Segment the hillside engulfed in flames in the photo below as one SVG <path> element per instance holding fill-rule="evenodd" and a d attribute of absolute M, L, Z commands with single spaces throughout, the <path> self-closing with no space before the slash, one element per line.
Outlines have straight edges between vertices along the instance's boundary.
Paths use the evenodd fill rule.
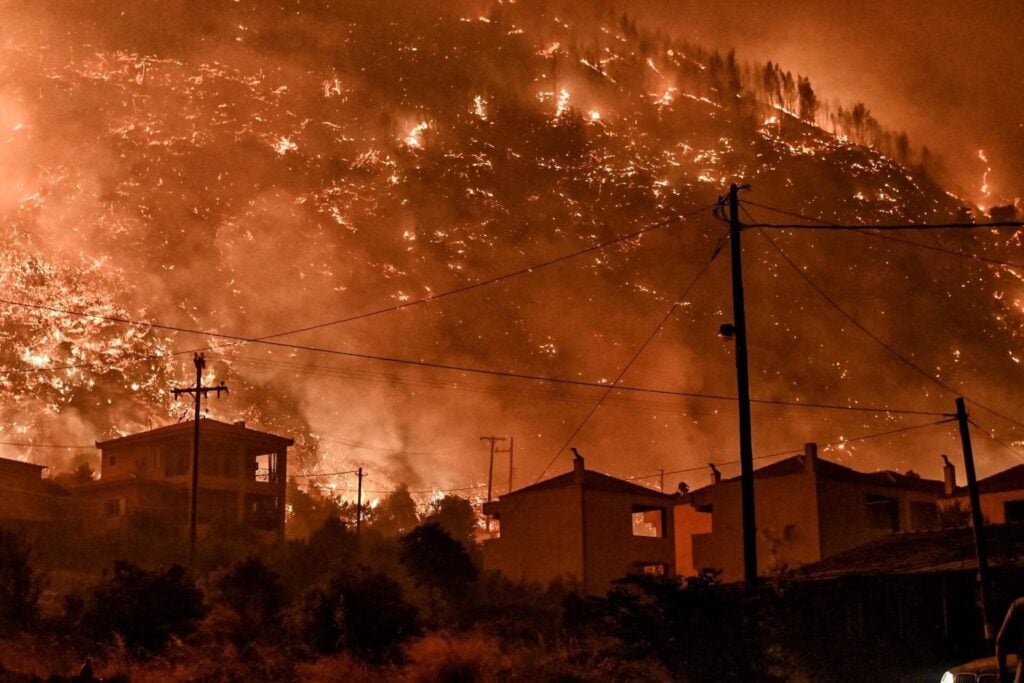
<path fill-rule="evenodd" d="M 138 2 L 114 11 L 94 1 L 18 12 L 0 48 L 0 208 L 6 248 L 0 274 L 3 298 L 253 337 L 273 335 L 436 293 L 554 257 L 710 203 L 736 178 L 754 185 L 753 199 L 835 220 L 947 220 L 965 214 L 960 202 L 928 179 L 927 162 L 861 110 L 794 100 L 802 79 L 754 65 L 646 30 L 611 9 L 565 14 L 530 3 L 432 8 L 432 3 L 336 3 L 190 3 Z M 338 471 L 371 461 L 380 482 L 443 485 L 479 480 L 483 460 L 465 456 L 484 432 L 518 433 L 523 476 L 535 476 L 594 401 L 594 392 L 318 356 L 4 306 L 3 430 L 22 441 L 78 443 L 177 419 L 188 407 L 174 402 L 168 389 L 190 379 L 190 349 L 211 346 L 210 379 L 227 380 L 232 398 L 211 404 L 212 414 L 295 436 L 302 470 Z M 599 381 L 611 379 L 718 243 L 723 228 L 704 214 L 668 231 L 455 298 L 279 340 L 405 358 Z M 857 236 L 780 236 L 789 251 L 881 335 L 948 381 L 967 380 L 976 394 L 1005 406 L 1013 386 L 1021 312 L 1016 273 Z M 755 395 L 948 409 L 947 401 L 921 378 L 906 374 L 827 309 L 752 234 L 748 244 Z M 616 395 L 581 443 L 595 450 L 594 465 L 624 475 L 695 464 L 733 452 L 734 411 L 730 405 Z M 634 385 L 732 394 L 731 353 L 713 333 L 729 314 L 726 264 L 719 263 L 629 378 Z M 766 450 L 903 423 L 893 416 L 765 412 L 756 437 Z M 941 236 L 944 247 L 999 256 L 1018 243 L 989 233 Z M 930 441 L 920 453 L 900 449 L 865 465 L 931 468 Z M 66 465 L 61 451 L 28 451 L 35 460 Z"/>

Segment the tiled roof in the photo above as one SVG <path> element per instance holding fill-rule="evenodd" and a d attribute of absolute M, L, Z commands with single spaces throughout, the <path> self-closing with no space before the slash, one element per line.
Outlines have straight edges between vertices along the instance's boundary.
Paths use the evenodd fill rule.
<path fill-rule="evenodd" d="M 972 528 L 967 527 L 934 531 L 890 534 L 859 547 L 802 568 L 799 574 L 812 579 L 823 579 L 855 575 L 877 575 L 910 574 L 947 571 L 975 571 L 977 566 Z M 1024 565 L 1024 524 L 1008 524 L 984 526 L 983 537 L 991 565 Z"/>
<path fill-rule="evenodd" d="M 924 491 L 938 495 L 942 493 L 944 484 L 940 481 L 924 479 L 916 475 L 906 474 L 888 470 L 873 472 L 861 472 L 839 464 L 818 457 L 816 467 L 819 476 L 833 480 Z M 797 455 L 755 470 L 755 479 L 794 475 L 804 472 L 806 467 L 806 455 Z M 728 479 L 724 479 L 723 482 L 736 482 L 740 480 L 738 476 Z M 699 489 L 703 491 L 710 487 Z"/>
<path fill-rule="evenodd" d="M 980 493 L 991 493 L 1016 490 L 1024 490 L 1024 465 L 1018 465 L 978 481 L 978 488 Z M 968 495 L 968 490 L 965 486 L 956 488 L 953 495 L 958 497 Z"/>
<path fill-rule="evenodd" d="M 672 495 L 662 493 L 656 490 L 613 477 L 593 470 L 584 470 L 583 487 L 588 490 L 596 490 L 637 495 L 660 497 L 668 499 L 674 499 Z M 576 486 L 575 479 L 575 472 L 571 471 L 512 492 L 501 497 L 514 496 L 526 492 L 541 491 L 572 487 Z"/>
<path fill-rule="evenodd" d="M 293 440 L 285 437 L 249 428 L 241 424 L 232 424 L 212 419 L 204 418 L 201 423 L 201 429 L 208 434 L 214 434 L 244 438 L 249 440 L 268 442 L 282 446 L 290 446 L 294 444 Z M 188 421 L 137 433 L 96 442 L 96 447 L 101 448 L 113 445 L 119 445 L 166 439 L 186 435 L 192 436 L 194 426 L 194 421 Z"/>

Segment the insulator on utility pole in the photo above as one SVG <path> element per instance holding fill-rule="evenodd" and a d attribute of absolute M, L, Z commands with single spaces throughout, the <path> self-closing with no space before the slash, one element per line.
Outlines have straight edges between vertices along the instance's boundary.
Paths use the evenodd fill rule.
<path fill-rule="evenodd" d="M 194 387 L 184 388 L 173 388 L 172 392 L 175 397 L 185 394 L 190 394 L 194 396 L 194 424 L 193 435 L 189 524 L 189 563 L 194 565 L 196 550 L 199 479 L 200 422 L 201 410 L 201 399 L 214 391 L 219 398 L 221 393 L 228 393 L 228 389 L 224 382 L 212 387 L 204 387 L 202 381 L 202 374 L 206 364 L 204 354 L 194 354 L 194 363 L 196 370 L 196 382 Z"/>

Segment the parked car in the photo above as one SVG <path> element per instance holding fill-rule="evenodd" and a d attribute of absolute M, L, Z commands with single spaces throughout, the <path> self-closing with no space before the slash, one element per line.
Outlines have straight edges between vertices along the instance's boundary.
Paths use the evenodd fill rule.
<path fill-rule="evenodd" d="M 997 661 L 995 657 L 988 657 L 954 667 L 942 675 L 940 683 L 1000 683 Z M 1017 657 L 1010 654 L 1007 658 L 1007 668 L 1012 673 L 1017 665 Z"/>

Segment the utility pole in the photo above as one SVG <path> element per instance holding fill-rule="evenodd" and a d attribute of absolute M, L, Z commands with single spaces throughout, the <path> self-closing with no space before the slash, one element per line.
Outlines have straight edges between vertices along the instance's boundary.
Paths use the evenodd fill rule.
<path fill-rule="evenodd" d="M 749 588 L 756 583 L 758 576 L 757 563 L 753 456 L 752 449 L 751 414 L 748 361 L 742 266 L 741 232 L 743 227 L 740 221 L 738 193 L 741 188 L 733 182 L 728 195 L 732 273 L 733 317 L 738 393 L 743 545 L 744 557 L 744 579 Z"/>
<path fill-rule="evenodd" d="M 660 473 L 660 491 L 664 494 L 665 478 L 664 480 L 665 471 L 662 467 L 659 471 Z"/>
<path fill-rule="evenodd" d="M 514 435 L 509 437 L 509 447 L 506 449 L 499 449 L 494 452 L 498 453 L 507 453 L 509 457 L 508 492 L 512 492 L 514 459 Z"/>
<path fill-rule="evenodd" d="M 983 519 L 980 507 L 980 496 L 977 483 L 971 438 L 969 431 L 969 423 L 964 398 L 958 397 L 956 401 L 956 414 L 962 445 L 969 495 L 978 571 L 979 592 L 985 641 L 991 643 L 994 638 L 989 570 L 986 550 L 983 537 Z"/>
<path fill-rule="evenodd" d="M 212 387 L 204 387 L 202 383 L 202 373 L 206 364 L 204 354 L 194 354 L 194 363 L 196 370 L 196 382 L 194 387 L 186 388 L 173 388 L 172 392 L 175 397 L 185 394 L 194 394 L 194 422 L 192 456 L 192 470 L 190 500 L 189 533 L 189 556 L 190 564 L 194 564 L 195 559 L 197 532 L 197 510 L 199 474 L 200 428 L 201 399 L 215 391 L 219 399 L 221 392 L 227 393 L 228 389 L 223 380 L 219 385 Z"/>
<path fill-rule="evenodd" d="M 362 486 L 364 475 L 363 468 L 360 466 L 357 470 L 357 499 L 356 522 L 356 531 L 357 537 L 361 534 L 362 512 Z"/>
<path fill-rule="evenodd" d="M 480 441 L 489 441 L 490 447 L 489 468 L 488 475 L 487 498 L 487 502 L 491 502 L 493 490 L 493 480 L 494 458 L 496 451 L 496 442 L 505 442 L 505 437 L 489 436 L 481 436 Z M 490 531 L 490 518 L 488 517 L 486 521 L 486 530 Z"/>

